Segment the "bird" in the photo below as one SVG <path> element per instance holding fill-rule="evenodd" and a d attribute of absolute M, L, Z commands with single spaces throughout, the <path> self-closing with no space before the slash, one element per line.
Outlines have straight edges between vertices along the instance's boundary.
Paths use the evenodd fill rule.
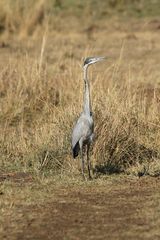
<path fill-rule="evenodd" d="M 81 169 L 83 178 L 86 179 L 84 172 L 85 163 L 84 160 L 84 154 L 86 153 L 87 157 L 87 161 L 88 175 L 89 179 L 92 179 L 91 172 L 91 165 L 89 155 L 90 146 L 93 141 L 94 135 L 94 122 L 92 109 L 90 95 L 90 87 L 88 77 L 88 67 L 93 64 L 102 61 L 106 59 L 106 57 L 88 57 L 84 60 L 83 67 L 83 77 L 84 83 L 83 104 L 83 110 L 75 124 L 73 128 L 72 135 L 72 148 L 73 158 L 76 158 L 79 154 L 81 158 Z"/>

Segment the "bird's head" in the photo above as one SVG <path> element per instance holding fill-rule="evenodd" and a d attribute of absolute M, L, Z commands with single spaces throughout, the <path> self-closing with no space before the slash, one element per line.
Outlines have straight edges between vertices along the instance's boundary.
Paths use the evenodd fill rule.
<path fill-rule="evenodd" d="M 84 61 L 83 67 L 88 66 L 95 63 L 102 61 L 106 59 L 106 57 L 87 57 Z"/>

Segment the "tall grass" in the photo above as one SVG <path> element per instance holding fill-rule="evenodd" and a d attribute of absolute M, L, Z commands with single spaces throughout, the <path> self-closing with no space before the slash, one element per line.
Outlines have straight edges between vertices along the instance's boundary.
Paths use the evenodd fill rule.
<path fill-rule="evenodd" d="M 1 134 L 0 138 L 1 144 L 1 168 L 12 168 L 35 171 L 42 169 L 60 170 L 69 169 L 74 170 L 74 164 L 71 156 L 70 141 L 71 129 L 76 118 L 81 110 L 82 102 L 83 82 L 81 78 L 81 71 L 73 60 L 67 68 L 65 74 L 61 73 L 56 74 L 57 68 L 60 69 L 63 61 L 58 62 L 56 67 L 51 70 L 55 73 L 52 77 L 47 69 L 46 63 L 39 72 L 39 59 L 31 60 L 28 55 L 17 60 L 11 58 L 8 65 L 3 67 L 1 74 L 0 88 L 1 90 L 0 112 Z M 128 78 L 119 78 L 121 66 L 117 62 L 115 65 L 102 72 L 95 73 L 96 77 L 91 76 L 91 78 L 95 78 L 92 84 L 93 111 L 95 115 L 95 128 L 96 138 L 92 152 L 92 157 L 95 167 L 95 171 L 104 173 L 109 172 L 121 172 L 133 165 L 145 162 L 151 162 L 155 159 L 159 158 L 159 137 L 160 133 L 159 126 L 158 110 L 159 104 L 153 96 L 145 95 L 143 89 L 139 90 L 139 84 L 133 82 L 132 85 Z M 149 111 L 146 110 L 149 104 Z"/>
<path fill-rule="evenodd" d="M 101 65 L 97 65 L 89 70 L 91 85 L 91 92 L 95 122 L 95 130 L 96 138 L 91 153 L 95 173 L 103 173 L 136 172 L 135 168 L 144 170 L 142 166 L 152 166 L 152 170 L 156 168 L 156 174 L 160 172 L 158 162 L 160 149 L 159 98 L 159 56 L 157 52 L 159 45 L 157 33 L 152 34 L 151 30 L 146 29 L 141 32 L 137 32 L 136 23 L 132 33 L 127 23 L 119 23 L 106 20 L 99 22 L 94 26 L 89 24 L 83 27 L 78 20 L 64 23 L 63 28 L 59 27 L 52 29 L 53 25 L 47 18 L 47 6 L 44 1 L 23 3 L 22 10 L 18 11 L 21 4 L 17 1 L 4 4 L 1 0 L 5 23 L 4 28 L 9 33 L 8 44 L 1 45 L 2 55 L 1 53 L 0 90 L 0 165 L 2 170 L 44 171 L 76 171 L 77 167 L 71 156 L 70 136 L 72 127 L 82 108 L 83 91 L 82 70 L 82 58 L 91 55 L 105 55 L 108 51 L 109 60 Z M 27 37 L 39 28 L 41 33 L 34 38 Z M 19 38 L 10 38 L 13 29 Z M 14 20 L 10 9 L 11 5 L 16 16 Z M 121 38 L 125 39 L 124 50 L 121 46 Z M 30 14 L 35 8 L 39 10 L 32 16 Z M 26 36 L 25 40 L 23 40 L 18 36 Z M 68 23 L 74 28 L 69 29 Z M 28 5 L 33 4 L 32 9 Z M 60 26 L 63 21 L 59 20 Z M 59 19 L 55 17 L 55 22 Z"/>

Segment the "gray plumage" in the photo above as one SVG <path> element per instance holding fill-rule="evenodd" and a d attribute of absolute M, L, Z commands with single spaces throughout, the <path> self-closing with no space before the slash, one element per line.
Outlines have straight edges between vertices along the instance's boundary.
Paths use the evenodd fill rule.
<path fill-rule="evenodd" d="M 81 154 L 82 168 L 82 174 L 85 179 L 84 170 L 84 156 L 85 148 L 87 148 L 87 160 L 88 174 L 90 179 L 91 177 L 91 167 L 90 163 L 89 154 L 90 144 L 92 143 L 94 134 L 94 123 L 92 113 L 90 97 L 90 90 L 87 73 L 88 67 L 90 65 L 97 62 L 101 61 L 105 59 L 105 57 L 89 57 L 85 59 L 83 67 L 84 75 L 84 98 L 83 111 L 77 121 L 73 129 L 72 136 L 72 145 L 73 157 L 76 158 L 79 154 L 80 153 Z"/>

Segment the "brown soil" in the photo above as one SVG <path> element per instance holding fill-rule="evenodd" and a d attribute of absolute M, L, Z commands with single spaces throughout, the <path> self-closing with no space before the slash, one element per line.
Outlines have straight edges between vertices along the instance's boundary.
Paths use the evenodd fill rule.
<path fill-rule="evenodd" d="M 25 182 L 32 181 L 32 176 L 28 173 L 21 172 L 13 173 L 15 172 L 11 173 L 13 172 L 9 173 L 1 173 L 0 176 L 0 182 L 7 181 L 5 180 L 10 180 L 16 182 Z"/>
<path fill-rule="evenodd" d="M 14 211 L 14 214 L 5 217 L 3 229 L 3 235 L 1 239 L 30 239 L 34 240 L 41 239 L 124 239 L 155 239 L 160 239 L 160 197 L 159 193 L 160 185 L 160 178 L 143 177 L 141 178 L 124 178 L 122 179 L 115 179 L 113 182 L 109 180 L 104 180 L 99 184 L 96 179 L 94 184 L 88 183 L 76 186 L 55 186 L 50 198 L 42 204 L 22 205 L 17 205 Z"/>

